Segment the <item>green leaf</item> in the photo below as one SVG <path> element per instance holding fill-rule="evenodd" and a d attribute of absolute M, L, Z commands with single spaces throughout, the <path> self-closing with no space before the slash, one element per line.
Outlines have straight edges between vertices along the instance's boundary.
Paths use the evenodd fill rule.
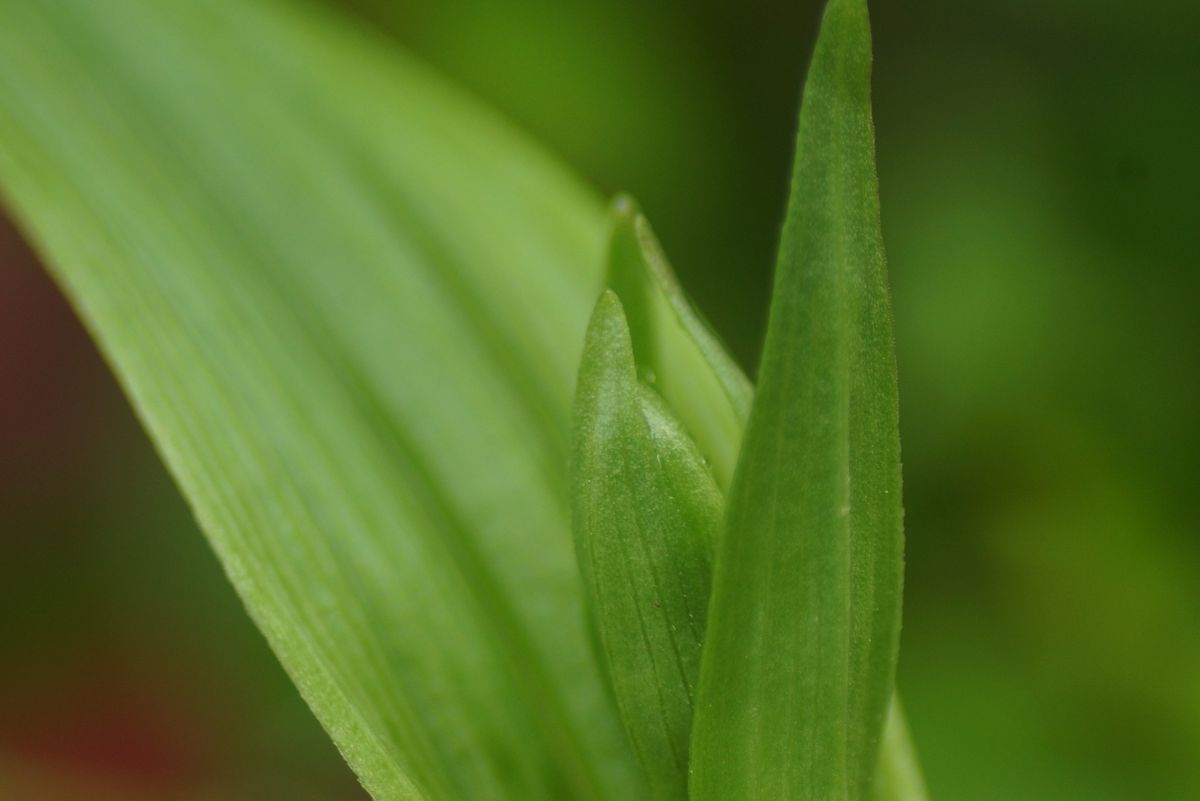
<path fill-rule="evenodd" d="M 873 801 L 928 801 L 928 794 L 900 701 L 895 692 L 892 698 L 882 743 L 877 777 L 873 787 Z"/>
<path fill-rule="evenodd" d="M 376 799 L 637 799 L 644 791 L 616 712 L 585 640 L 566 489 L 570 395 L 586 318 L 602 280 L 603 206 L 500 122 L 394 51 L 310 3 L 277 4 L 255 0 L 62 0 L 46 3 L 0 0 L 0 184 L 9 207 L 95 333 L 248 609 L 336 744 Z"/>
<path fill-rule="evenodd" d="M 598 302 L 586 335 L 576 397 L 572 473 L 573 519 L 577 555 L 607 672 L 626 729 L 655 797 L 664 801 L 687 800 L 688 753 L 695 691 L 711 582 L 712 548 L 723 510 L 723 498 L 694 444 L 656 394 L 638 380 L 630 334 L 619 299 L 607 291 Z"/>
<path fill-rule="evenodd" d="M 673 406 L 689 411 L 693 430 L 701 432 L 708 447 L 695 443 L 710 454 L 738 454 L 752 396 L 752 386 L 717 339 L 708 330 L 679 287 L 646 221 L 631 198 L 620 196 L 612 203 L 607 283 L 634 300 L 624 307 L 634 311 L 627 315 L 638 374 L 651 379 L 658 374 L 676 375 L 679 381 L 658 382 L 659 388 L 672 392 Z M 886 727 L 875 790 L 880 801 L 925 801 L 923 781 L 897 695 L 893 700 Z M 690 402 L 685 386 L 706 399 L 704 403 Z"/>
<path fill-rule="evenodd" d="M 752 385 L 688 299 L 670 267 L 648 223 L 631 197 L 619 196 L 612 205 L 608 260 L 608 285 L 614 289 L 626 307 L 637 364 L 646 380 L 653 385 L 676 413 L 710 463 L 721 488 L 728 489 L 753 395 Z"/>
<path fill-rule="evenodd" d="M 620 195 L 611 205 L 607 282 L 624 301 L 638 373 L 652 380 L 689 422 L 689 430 L 698 435 L 696 444 L 712 465 L 719 484 L 727 490 L 753 398 L 753 386 L 683 293 L 647 221 L 632 198 Z M 927 795 L 897 694 L 890 708 L 875 789 L 880 801 L 925 801 Z"/>
<path fill-rule="evenodd" d="M 880 234 L 870 102 L 870 30 L 864 0 L 831 0 L 826 10 L 805 89 L 799 121 L 797 151 L 758 386 L 729 501 L 725 531 L 719 543 L 693 739 L 692 801 L 833 801 L 865 799 L 875 773 L 898 647 L 903 547 L 896 381 L 887 284 Z"/>
<path fill-rule="evenodd" d="M 379 799 L 638 799 L 645 792 L 576 611 L 583 596 L 568 529 L 569 401 L 586 317 L 602 280 L 605 217 L 598 201 L 514 132 L 403 56 L 312 4 L 241 0 L 58 0 L 49 4 L 0 0 L 0 193 L 99 341 L 245 603 L 301 691 L 372 794 Z M 637 267 L 648 269 L 658 383 L 725 485 L 732 471 L 750 388 L 685 301 L 643 220 L 630 214 Z M 642 406 L 652 433 L 666 430 L 661 406 Z"/>

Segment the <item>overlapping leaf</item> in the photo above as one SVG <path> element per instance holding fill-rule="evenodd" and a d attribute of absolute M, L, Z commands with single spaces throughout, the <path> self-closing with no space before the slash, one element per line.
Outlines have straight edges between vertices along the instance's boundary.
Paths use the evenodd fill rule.
<path fill-rule="evenodd" d="M 928 801 L 928 792 L 899 698 L 894 694 L 892 699 L 880 749 L 878 772 L 872 789 L 874 801 Z"/>
<path fill-rule="evenodd" d="M 576 399 L 572 472 L 574 529 L 578 559 L 603 659 L 626 730 L 657 800 L 686 801 L 690 730 L 711 582 L 712 550 L 725 501 L 694 443 L 654 392 L 638 379 L 629 329 L 618 296 L 606 291 L 595 308 L 585 342 Z"/>
<path fill-rule="evenodd" d="M 639 799 L 646 793 L 585 638 L 564 481 L 570 395 L 586 316 L 602 280 L 604 218 L 600 205 L 505 126 L 395 52 L 315 8 L 253 0 L 58 0 L 50 4 L 0 0 L 0 191 L 92 327 L 251 613 L 307 699 L 370 791 L 379 799 Z M 750 386 L 688 305 L 640 215 L 628 205 L 616 212 L 608 272 L 642 307 L 634 339 L 671 411 L 642 406 L 649 427 L 678 415 L 724 487 L 732 475 L 750 396 Z M 862 47 L 854 29 L 836 34 Z M 853 190 L 875 197 L 873 182 Z"/>
<path fill-rule="evenodd" d="M 622 195 L 613 203 L 608 254 L 607 284 L 620 296 L 626 308 L 639 370 L 659 391 L 695 439 L 702 453 L 710 460 L 716 478 L 723 488 L 729 487 L 753 392 L 750 382 L 689 301 L 664 256 L 652 229 L 632 198 Z"/>
<path fill-rule="evenodd" d="M 576 455 L 572 478 L 576 542 L 592 612 L 603 639 L 599 648 L 632 742 L 659 797 L 673 798 L 682 791 L 681 755 L 689 751 L 672 740 L 690 729 L 695 706 L 695 660 L 681 658 L 701 651 L 704 640 L 693 631 L 698 596 L 707 603 L 711 589 L 711 560 L 695 551 L 724 517 L 724 497 L 713 499 L 690 437 L 644 382 L 656 381 L 659 371 L 672 371 L 708 403 L 683 407 L 707 415 L 696 428 L 713 452 L 738 452 L 745 421 L 739 411 L 750 402 L 750 384 L 699 321 L 674 280 L 649 227 L 629 197 L 615 202 L 609 249 L 609 284 L 633 298 L 628 327 L 616 297 L 602 298 L 593 316 L 582 361 L 575 410 Z M 873 790 L 877 801 L 925 801 L 927 795 L 897 696 L 893 696 Z M 681 352 L 691 359 L 690 370 L 680 370 Z M 747 659 L 744 669 L 763 669 Z M 727 428 L 713 423 L 733 420 Z M 742 593 L 756 592 L 751 584 Z"/>

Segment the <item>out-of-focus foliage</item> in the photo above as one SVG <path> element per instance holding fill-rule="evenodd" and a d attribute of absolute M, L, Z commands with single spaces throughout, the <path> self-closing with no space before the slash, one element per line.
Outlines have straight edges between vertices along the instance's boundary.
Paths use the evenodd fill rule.
<path fill-rule="evenodd" d="M 934 798 L 1013 799 L 1190 800 L 1200 782 L 1194 744 L 1200 741 L 1200 544 L 1193 495 L 1200 468 L 1200 392 L 1196 201 L 1200 132 L 1200 7 L 1196 3 L 1068 0 L 934 0 L 919 4 L 877 3 L 873 11 L 876 52 L 875 96 L 883 218 L 898 329 L 908 543 L 905 628 L 899 680 Z M 746 364 L 753 364 L 784 195 L 799 81 L 817 17 L 817 4 L 756 0 L 749 3 L 509 0 L 352 0 L 367 20 L 490 100 L 607 190 L 630 189 L 642 200 L 685 284 Z M 249 654 L 263 655 L 228 597 L 204 591 L 219 579 L 200 547 L 160 556 L 161 540 L 196 539 L 160 473 L 131 471 L 141 529 L 107 522 L 98 490 L 123 477 L 105 475 L 136 435 L 126 426 L 108 437 L 71 439 L 91 453 L 69 487 L 92 486 L 92 492 L 22 496 L 1 511 L 4 531 L 76 531 L 79 538 L 54 546 L 66 569 L 40 545 L 37 578 L 8 585 L 0 619 L 5 646 L 29 654 L 29 642 L 74 643 L 85 611 L 119 587 L 140 599 L 109 614 L 104 636 L 146 645 L 138 615 L 214 626 L 211 636 L 158 624 L 160 642 L 193 642 L 218 665 L 241 660 L 242 649 L 216 654 L 226 625 Z M 244 714 L 258 722 L 296 704 L 272 670 L 264 666 L 226 686 L 272 686 Z M 43 357 L 22 378 L 62 369 L 43 329 L 28 328 L 20 345 Z M 176 559 L 191 565 L 172 581 L 189 592 L 159 594 L 154 572 L 133 566 Z M 288 734 L 320 743 L 320 732 L 248 725 L 248 753 Z M 30 546 L 6 536 L 1 560 L 14 576 L 34 560 Z M 94 395 L 87 385 L 47 391 L 77 399 L 57 420 L 80 419 Z M 99 547 L 116 525 L 129 533 L 112 568 Z M 175 509 L 170 521 L 150 522 L 142 507 Z M 59 444 L 52 458 L 67 466 L 72 447 Z"/>
<path fill-rule="evenodd" d="M 586 645 L 564 482 L 569 401 L 585 317 L 600 283 L 604 221 L 598 201 L 517 133 L 404 56 L 322 9 L 265 2 L 119 2 L 0 5 L 0 183 L 8 203 L 95 334 L 253 619 L 351 767 L 378 801 L 628 799 L 639 795 L 632 760 Z"/>
<path fill-rule="evenodd" d="M 0 726 L 0 798 L 27 801 L 207 801 L 249 801 L 281 795 L 301 801 L 341 801 L 364 798 L 353 777 L 303 704 L 234 596 L 177 492 L 79 323 L 8 225 L 0 220 L 0 371 L 5 385 L 0 397 Z"/>

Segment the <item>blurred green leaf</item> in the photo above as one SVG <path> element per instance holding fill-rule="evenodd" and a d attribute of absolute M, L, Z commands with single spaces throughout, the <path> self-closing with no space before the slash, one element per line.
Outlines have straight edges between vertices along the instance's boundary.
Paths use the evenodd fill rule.
<path fill-rule="evenodd" d="M 409 61 L 315 7 L 257 2 L 5 2 L 0 3 L 0 178 L 7 202 L 99 339 L 249 610 L 305 697 L 370 791 L 379 799 L 630 799 L 639 795 L 636 768 L 585 641 L 564 477 L 571 387 L 584 321 L 599 285 L 604 219 L 601 206 L 494 117 L 470 104 Z"/>
<path fill-rule="evenodd" d="M 878 772 L 872 789 L 874 801 L 928 801 L 928 792 L 898 695 L 893 693 L 880 749 Z"/>
<path fill-rule="evenodd" d="M 638 379 L 630 335 L 618 296 L 606 291 L 597 304 L 586 337 L 576 397 L 572 475 L 574 526 L 579 562 L 602 653 L 626 729 L 656 799 L 686 801 L 688 754 L 694 698 L 711 582 L 712 549 L 723 511 L 723 498 L 694 444 L 659 398 Z"/>
<path fill-rule="evenodd" d="M 693 740 L 692 801 L 864 799 L 876 772 L 880 740 L 892 687 L 899 633 L 902 545 L 897 391 L 886 274 L 881 243 L 870 103 L 871 34 L 864 0 L 832 0 L 827 8 L 807 80 L 800 116 L 795 165 L 759 382 L 730 497 L 725 530 L 718 547 Z"/>

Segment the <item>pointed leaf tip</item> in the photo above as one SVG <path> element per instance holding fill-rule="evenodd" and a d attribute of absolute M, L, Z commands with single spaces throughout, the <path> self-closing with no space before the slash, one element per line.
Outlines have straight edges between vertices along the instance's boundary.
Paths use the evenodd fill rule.
<path fill-rule="evenodd" d="M 870 40 L 865 4 L 857 0 L 832 0 L 826 11 L 806 83 L 798 127 L 797 151 L 758 386 L 729 499 L 724 531 L 719 544 L 693 740 L 692 801 L 863 801 L 876 773 L 880 739 L 893 682 L 899 630 L 902 548 L 897 392 L 887 284 L 880 234 L 870 103 Z"/>
<path fill-rule="evenodd" d="M 686 801 L 688 753 L 695 690 L 711 580 L 712 549 L 723 506 L 721 494 L 693 442 L 655 391 L 639 381 L 633 359 L 634 348 L 619 299 L 610 290 L 600 297 L 588 329 L 576 398 L 572 476 L 573 522 L 577 554 L 600 652 L 625 728 L 656 800 Z"/>
<path fill-rule="evenodd" d="M 631 196 L 619 195 L 612 203 L 610 215 L 607 285 L 619 294 L 629 325 L 639 374 L 645 377 L 669 404 L 711 464 L 718 482 L 723 489 L 729 486 L 753 391 L 748 379 L 689 300 L 673 272 L 649 224 Z"/>

